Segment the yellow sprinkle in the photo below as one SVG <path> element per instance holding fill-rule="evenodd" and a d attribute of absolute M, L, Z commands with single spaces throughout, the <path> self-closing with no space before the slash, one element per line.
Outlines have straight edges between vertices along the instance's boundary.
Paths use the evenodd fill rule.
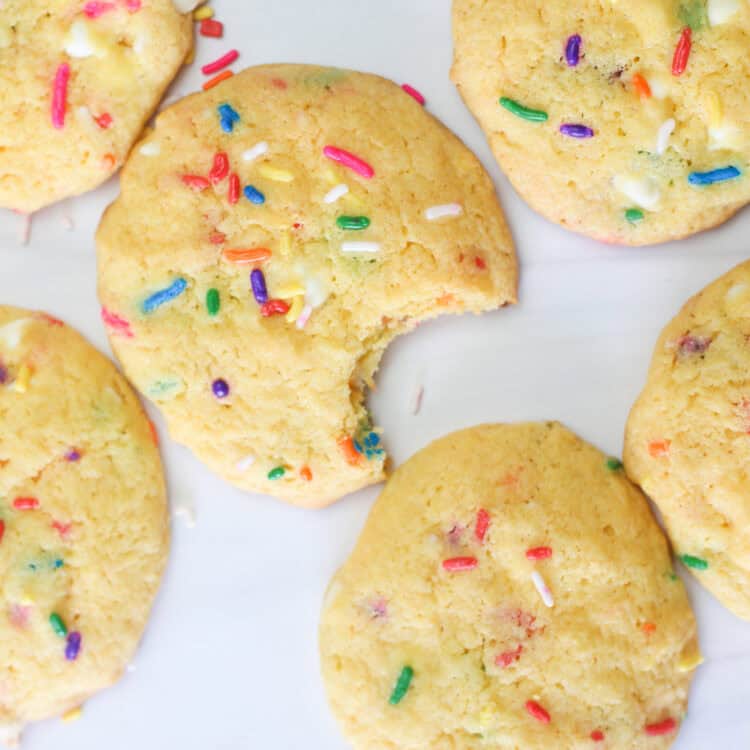
<path fill-rule="evenodd" d="M 722 123 L 724 114 L 721 100 L 715 91 L 707 91 L 704 97 L 704 105 L 708 121 L 709 128 L 719 128 Z"/>
<path fill-rule="evenodd" d="M 492 726 L 495 713 L 491 707 L 487 705 L 481 712 L 479 718 L 479 722 L 480 726 L 484 731 Z"/>
<path fill-rule="evenodd" d="M 28 365 L 24 364 L 19 369 L 19 371 L 13 385 L 15 391 L 19 393 L 26 393 L 31 379 L 32 371 Z"/>
<path fill-rule="evenodd" d="M 196 48 L 194 44 L 184 61 L 185 66 L 192 65 L 195 60 Z"/>
<path fill-rule="evenodd" d="M 287 183 L 294 181 L 294 175 L 290 172 L 267 165 L 261 165 L 258 170 L 259 174 L 264 177 L 273 181 Z"/>
<path fill-rule="evenodd" d="M 79 706 L 68 711 L 61 716 L 62 722 L 69 723 L 75 721 L 81 718 L 82 714 L 82 708 L 83 707 Z"/>
<path fill-rule="evenodd" d="M 704 662 L 704 658 L 696 644 L 690 650 L 683 654 L 682 654 L 678 663 L 678 671 L 683 672 L 689 672 L 694 670 Z"/>
<path fill-rule="evenodd" d="M 290 323 L 294 323 L 302 312 L 304 301 L 304 296 L 295 296 L 291 305 L 286 315 L 286 321 Z"/>
<path fill-rule="evenodd" d="M 204 5 L 195 10 L 193 14 L 194 21 L 200 21 L 214 17 L 214 12 L 212 8 L 208 5 Z"/>
<path fill-rule="evenodd" d="M 305 289 L 300 283 L 294 283 L 282 287 L 276 291 L 276 296 L 282 299 L 286 300 L 305 295 Z"/>

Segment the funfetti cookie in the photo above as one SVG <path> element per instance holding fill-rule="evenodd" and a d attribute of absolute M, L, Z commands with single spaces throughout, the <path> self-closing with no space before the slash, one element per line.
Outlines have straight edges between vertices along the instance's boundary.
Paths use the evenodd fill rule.
<path fill-rule="evenodd" d="M 46 315 L 0 306 L 0 645 L 0 741 L 14 744 L 24 724 L 73 711 L 87 698 L 116 681 L 133 658 L 159 584 L 168 549 L 168 520 L 162 467 L 150 425 L 134 393 L 112 364 L 72 329 Z"/>
<path fill-rule="evenodd" d="M 516 301 L 516 262 L 512 243 L 490 180 L 476 158 L 409 93 L 379 77 L 344 70 L 298 65 L 273 65 L 246 70 L 207 92 L 187 98 L 160 114 L 154 131 L 137 146 L 122 175 L 122 196 L 109 208 L 98 231 L 99 291 L 111 343 L 129 378 L 165 414 L 171 434 L 220 475 L 242 489 L 266 493 L 308 507 L 321 506 L 384 478 L 384 441 L 363 402 L 384 349 L 393 338 L 435 315 L 492 309 Z"/>
<path fill-rule="evenodd" d="M 323 608 L 320 635 L 322 672 L 332 710 L 354 750 L 480 749 L 565 750 L 595 748 L 651 750 L 673 744 L 685 712 L 692 673 L 700 661 L 695 622 L 684 587 L 674 573 L 665 540 L 642 494 L 626 479 L 619 461 L 610 459 L 557 423 L 480 426 L 449 435 L 428 446 L 396 471 L 375 505 L 353 553 L 331 582 Z"/>
<path fill-rule="evenodd" d="M 541 0 L 453 0 L 455 55 L 452 77 L 486 134 L 501 166 L 521 196 L 538 212 L 567 228 L 613 244 L 640 245 L 674 240 L 720 224 L 750 201 L 750 94 L 744 83 L 750 75 L 750 4 L 744 0 L 633 0 L 628 2 L 577 0 L 556 5 Z"/>
<path fill-rule="evenodd" d="M 170 0 L 5 0 L 0 13 L 0 207 L 29 213 L 56 201 L 91 190 L 109 178 L 122 164 L 133 143 L 192 47 L 191 14 L 179 11 Z"/>
<path fill-rule="evenodd" d="M 647 382 L 630 415 L 625 438 L 625 462 L 629 476 L 657 503 L 677 554 L 705 587 L 738 616 L 750 620 L 750 480 L 747 475 L 750 455 L 750 262 L 741 264 L 692 298 L 662 332 L 654 352 Z"/>

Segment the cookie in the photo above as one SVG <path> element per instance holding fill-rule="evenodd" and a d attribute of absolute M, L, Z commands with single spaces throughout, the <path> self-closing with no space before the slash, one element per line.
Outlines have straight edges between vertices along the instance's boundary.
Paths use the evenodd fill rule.
<path fill-rule="evenodd" d="M 134 655 L 160 581 L 168 550 L 168 521 L 162 468 L 150 425 L 134 393 L 112 364 L 72 329 L 46 315 L 0 306 L 0 642 L 3 656 L 0 668 L 0 742 L 17 739 L 24 724 L 67 712 L 117 680 Z"/>
<path fill-rule="evenodd" d="M 110 177 L 120 166 L 192 47 L 191 14 L 179 12 L 170 0 L 114 0 L 85 2 L 81 0 L 5 0 L 0 15 L 0 162 L 0 206 L 28 213 L 59 200 L 93 189 Z"/>
<path fill-rule="evenodd" d="M 627 479 L 618 460 L 608 458 L 557 423 L 480 426 L 449 435 L 428 446 L 396 471 L 376 503 L 354 551 L 330 585 L 324 605 L 320 630 L 321 667 L 330 703 L 353 749 L 523 748 L 527 750 L 603 747 L 636 750 L 670 747 L 686 709 L 691 673 L 700 661 L 695 622 L 683 585 L 673 573 L 667 544 L 642 495 Z"/>
<path fill-rule="evenodd" d="M 701 583 L 735 614 L 750 621 L 750 482 L 745 469 L 750 463 L 750 278 L 750 264 L 746 261 L 693 297 L 662 332 L 654 352 L 646 384 L 631 412 L 627 425 L 624 456 L 628 474 L 657 503 L 677 554 Z"/>
<path fill-rule="evenodd" d="M 306 507 L 319 507 L 383 478 L 385 459 L 382 437 L 365 408 L 364 399 L 387 343 L 423 320 L 445 313 L 480 312 L 516 301 L 517 269 L 512 243 L 489 177 L 474 156 L 401 87 L 373 75 L 302 65 L 273 65 L 248 69 L 210 90 L 187 98 L 160 114 L 154 131 L 137 147 L 122 174 L 122 196 L 108 209 L 98 232 L 99 292 L 113 348 L 131 381 L 163 411 L 174 439 L 189 446 L 212 470 L 242 489 L 266 493 Z"/>
<path fill-rule="evenodd" d="M 452 77 L 464 99 L 484 129 L 500 165 L 521 196 L 538 212 L 564 227 L 612 244 L 643 245 L 677 239 L 722 223 L 750 201 L 750 94 L 742 83 L 750 74 L 750 4 L 736 0 L 636 0 L 627 3 L 580 0 L 558 4 L 512 0 L 453 0 L 455 55 Z"/>

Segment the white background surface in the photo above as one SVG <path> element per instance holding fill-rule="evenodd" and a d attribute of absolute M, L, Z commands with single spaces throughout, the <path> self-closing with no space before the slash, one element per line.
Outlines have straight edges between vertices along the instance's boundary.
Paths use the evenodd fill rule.
<path fill-rule="evenodd" d="M 641 250 L 609 248 L 566 232 L 533 214 L 514 193 L 492 160 L 485 140 L 448 79 L 451 56 L 450 0 L 213 0 L 218 18 L 227 24 L 224 41 L 197 37 L 199 66 L 236 46 L 241 52 L 238 68 L 266 62 L 312 62 L 372 71 L 416 86 L 427 96 L 429 109 L 450 127 L 478 154 L 495 180 L 518 246 L 522 268 L 521 305 L 479 318 L 446 318 L 424 326 L 388 350 L 371 403 L 396 466 L 439 435 L 484 421 L 558 418 L 607 452 L 620 456 L 625 418 L 642 385 L 657 333 L 688 297 L 750 254 L 750 212 L 721 228 L 679 244 Z M 320 602 L 328 580 L 350 551 L 378 489 L 372 488 L 320 512 L 300 511 L 263 497 L 247 496 L 216 479 L 183 448 L 169 442 L 158 417 L 173 506 L 192 502 L 197 511 L 197 526 L 190 530 L 179 517 L 174 520 L 172 554 L 166 578 L 132 674 L 85 705 L 83 720 L 67 725 L 55 720 L 32 727 L 25 736 L 28 750 L 233 749 L 237 748 L 341 750 L 347 747 L 329 714 L 318 675 L 317 626 Z M 43 309 L 77 327 L 98 347 L 109 353 L 95 295 L 94 230 L 101 212 L 118 190 L 115 183 L 69 203 L 76 229 L 65 231 L 59 206 L 35 216 L 31 244 L 21 248 L 16 237 L 19 218 L 0 210 L 0 303 Z M 706 658 L 694 684 L 689 714 L 675 748 L 679 750 L 746 750 L 750 745 L 750 625 L 737 620 L 688 579 Z M 197 88 L 202 78 L 196 64 L 177 81 L 171 92 L 182 95 Z M 417 417 L 409 410 L 416 381 L 425 384 L 424 407 Z"/>

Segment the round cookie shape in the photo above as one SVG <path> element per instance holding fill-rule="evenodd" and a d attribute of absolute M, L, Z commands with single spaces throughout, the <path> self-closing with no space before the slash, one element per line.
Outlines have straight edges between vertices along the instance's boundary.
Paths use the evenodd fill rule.
<path fill-rule="evenodd" d="M 745 262 L 721 277 L 686 303 L 677 316 L 666 326 L 656 345 L 645 386 L 630 414 L 626 429 L 624 459 L 628 474 L 658 506 L 677 555 L 706 588 L 737 616 L 750 620 L 750 480 L 745 469 L 750 463 L 750 284 L 750 262 Z"/>
<path fill-rule="evenodd" d="M 189 97 L 158 115 L 155 130 L 137 147 L 122 174 L 122 195 L 107 211 L 98 231 L 99 292 L 113 347 L 131 381 L 164 412 L 172 437 L 190 447 L 212 470 L 242 489 L 266 493 L 306 507 L 319 507 L 383 478 L 385 458 L 382 439 L 363 402 L 386 344 L 421 321 L 444 313 L 479 312 L 516 301 L 517 270 L 514 249 L 490 180 L 475 157 L 457 139 L 396 84 L 373 75 L 302 65 L 271 65 L 246 70 L 209 91 Z"/>
<path fill-rule="evenodd" d="M 14 742 L 25 723 L 63 714 L 117 680 L 132 659 L 142 633 L 165 566 L 168 547 L 168 518 L 162 467 L 150 425 L 134 393 L 112 364 L 66 324 L 47 315 L 0 306 L 0 565 L 2 588 L 0 595 L 0 639 L 3 655 L 0 671 L 0 741 Z"/>
<path fill-rule="evenodd" d="M 120 166 L 192 47 L 192 15 L 178 11 L 171 0 L 114 0 L 86 2 L 82 0 L 5 0 L 0 16 L 0 170 L 0 206 L 28 214 L 59 200 L 91 190 L 108 179 Z"/>
<path fill-rule="evenodd" d="M 673 572 L 666 542 L 641 493 L 626 479 L 619 461 L 608 458 L 557 423 L 480 426 L 449 435 L 422 450 L 394 473 L 374 507 L 353 553 L 331 582 L 323 609 L 320 634 L 322 672 L 331 706 L 353 748 L 523 748 L 529 750 L 596 747 L 646 749 L 670 747 L 685 711 L 692 672 L 700 661 L 695 622 L 683 585 Z"/>
<path fill-rule="evenodd" d="M 636 0 L 627 3 L 580 0 L 558 5 L 514 0 L 453 0 L 455 54 L 452 79 L 486 133 L 498 161 L 519 194 L 538 212 L 564 227 L 606 242 L 627 245 L 644 245 L 678 239 L 722 223 L 750 201 L 750 92 L 741 84 L 750 74 L 750 4 L 736 0 Z"/>

